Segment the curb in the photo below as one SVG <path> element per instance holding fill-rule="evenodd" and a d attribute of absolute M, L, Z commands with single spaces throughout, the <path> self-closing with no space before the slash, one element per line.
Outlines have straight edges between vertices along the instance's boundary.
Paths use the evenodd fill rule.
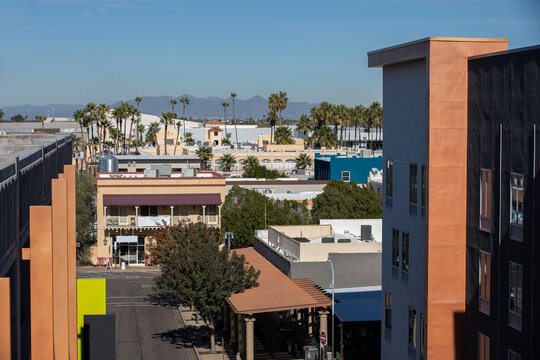
<path fill-rule="evenodd" d="M 197 360 L 202 360 L 200 355 L 199 352 L 199 351 L 195 345 L 195 342 L 193 337 L 190 333 L 190 337 L 192 342 L 192 348 L 194 351 Z M 184 326 L 184 327 L 186 326 L 186 322 L 182 312 L 179 305 L 178 309 L 177 307 L 177 312 L 178 312 Z"/>

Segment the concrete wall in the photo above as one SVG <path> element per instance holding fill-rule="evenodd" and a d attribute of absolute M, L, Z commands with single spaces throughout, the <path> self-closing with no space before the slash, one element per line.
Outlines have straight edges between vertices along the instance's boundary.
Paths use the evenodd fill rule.
<path fill-rule="evenodd" d="M 361 225 L 371 225 L 373 240 L 377 242 L 382 242 L 382 219 L 320 219 L 319 222 L 321 225 L 330 224 L 335 232 L 338 233 L 345 234 L 347 231 L 352 234 L 356 236 L 361 236 Z"/>
<path fill-rule="evenodd" d="M 426 71 L 425 60 L 412 63 L 385 67 L 383 77 L 384 97 L 384 160 L 394 160 L 392 207 L 385 206 L 386 191 L 384 185 L 383 202 L 383 258 L 382 275 L 383 299 L 385 291 L 392 293 L 392 330 L 390 336 L 385 334 L 384 319 L 385 309 L 382 301 L 382 359 L 406 359 L 408 346 L 408 321 L 409 305 L 417 310 L 417 329 L 419 325 L 420 314 L 424 311 L 425 226 L 423 217 L 409 215 L 409 163 L 426 164 Z M 409 268 L 408 279 L 401 269 L 395 269 L 392 265 L 392 228 L 400 230 L 400 260 L 402 256 L 402 248 L 401 234 L 405 232 L 409 233 Z"/>
<path fill-rule="evenodd" d="M 285 181 L 276 180 L 260 181 L 248 181 L 250 180 L 242 181 L 231 181 L 227 178 L 227 193 L 235 184 L 243 188 L 276 194 L 291 192 L 291 193 L 310 192 L 316 192 L 323 191 L 327 183 L 327 181 Z"/>

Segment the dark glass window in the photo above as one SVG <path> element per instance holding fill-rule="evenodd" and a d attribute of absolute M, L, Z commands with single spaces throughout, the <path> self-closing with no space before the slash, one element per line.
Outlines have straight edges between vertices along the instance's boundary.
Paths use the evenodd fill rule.
<path fill-rule="evenodd" d="M 406 272 L 410 271 L 409 270 L 409 234 L 407 233 L 402 233 L 402 270 Z"/>
<path fill-rule="evenodd" d="M 492 195 L 492 174 L 491 170 L 481 169 L 480 188 L 480 229 L 487 231 L 491 231 L 491 217 L 492 205 L 491 201 Z"/>
<path fill-rule="evenodd" d="M 509 349 L 508 352 L 508 360 L 521 360 L 521 356 L 517 353 L 512 350 Z"/>
<path fill-rule="evenodd" d="M 158 214 L 157 206 L 141 206 L 140 211 L 140 215 L 143 216 L 157 216 Z"/>
<path fill-rule="evenodd" d="M 522 303 L 522 296 L 523 288 L 522 290 L 523 278 L 523 266 L 517 263 L 510 262 L 509 269 L 509 325 L 521 331 Z"/>
<path fill-rule="evenodd" d="M 427 197 L 426 199 L 427 193 L 426 195 L 427 183 L 427 173 L 426 166 L 422 164 L 421 171 L 422 182 L 421 187 L 421 207 L 422 205 L 421 216 L 424 217 L 425 215 L 425 209 L 426 203 Z"/>
<path fill-rule="evenodd" d="M 490 287 L 491 265 L 491 254 L 481 251 L 480 250 L 479 267 L 479 310 L 489 315 L 490 311 Z"/>
<path fill-rule="evenodd" d="M 421 343 L 420 350 L 422 354 L 426 354 L 426 347 L 427 343 L 426 338 L 427 331 L 426 330 L 426 324 L 425 317 L 423 313 L 421 313 L 420 316 L 420 339 Z"/>
<path fill-rule="evenodd" d="M 386 197 L 392 198 L 393 194 L 393 161 L 391 160 L 386 160 Z"/>
<path fill-rule="evenodd" d="M 392 327 L 392 294 L 388 292 L 385 292 L 385 328 L 391 331 Z"/>
<path fill-rule="evenodd" d="M 417 172 L 418 166 L 415 164 L 410 164 L 409 189 L 410 197 L 409 202 L 412 204 L 417 204 L 418 183 L 418 179 Z"/>
<path fill-rule="evenodd" d="M 392 229 L 392 265 L 397 268 L 399 267 L 399 231 L 396 229 Z"/>
<path fill-rule="evenodd" d="M 342 181 L 346 182 L 350 182 L 350 171 L 342 171 Z"/>
<path fill-rule="evenodd" d="M 409 307 L 409 318 L 408 339 L 408 343 L 410 347 L 416 348 L 416 309 L 412 307 Z"/>
<path fill-rule="evenodd" d="M 490 338 L 481 333 L 479 333 L 479 344 L 478 359 L 481 360 L 490 360 Z"/>

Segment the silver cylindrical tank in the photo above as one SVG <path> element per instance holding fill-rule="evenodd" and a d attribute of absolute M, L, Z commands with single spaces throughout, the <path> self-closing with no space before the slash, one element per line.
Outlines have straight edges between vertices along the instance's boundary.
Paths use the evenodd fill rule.
<path fill-rule="evenodd" d="M 111 173 L 118 172 L 118 159 L 114 156 L 111 154 L 106 154 L 108 155 L 102 157 L 99 161 L 98 168 L 98 172 L 107 173 Z"/>

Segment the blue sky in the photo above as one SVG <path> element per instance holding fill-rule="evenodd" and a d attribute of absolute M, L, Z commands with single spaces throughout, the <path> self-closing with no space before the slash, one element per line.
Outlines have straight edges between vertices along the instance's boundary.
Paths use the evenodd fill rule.
<path fill-rule="evenodd" d="M 172 95 L 177 96 L 188 93 L 194 96 L 227 96 L 234 90 L 241 99 L 285 90 L 291 100 L 317 102 L 325 100 L 350 105 L 380 100 L 382 93 L 382 74 L 380 69 L 367 69 L 367 51 L 429 36 L 490 37 L 508 38 L 510 48 L 540 44 L 540 0 L 425 0 L 421 1 L 395 0 L 287 0 L 1 0 L 0 8 L 0 106 L 27 104 L 110 102 L 142 96 Z"/>

